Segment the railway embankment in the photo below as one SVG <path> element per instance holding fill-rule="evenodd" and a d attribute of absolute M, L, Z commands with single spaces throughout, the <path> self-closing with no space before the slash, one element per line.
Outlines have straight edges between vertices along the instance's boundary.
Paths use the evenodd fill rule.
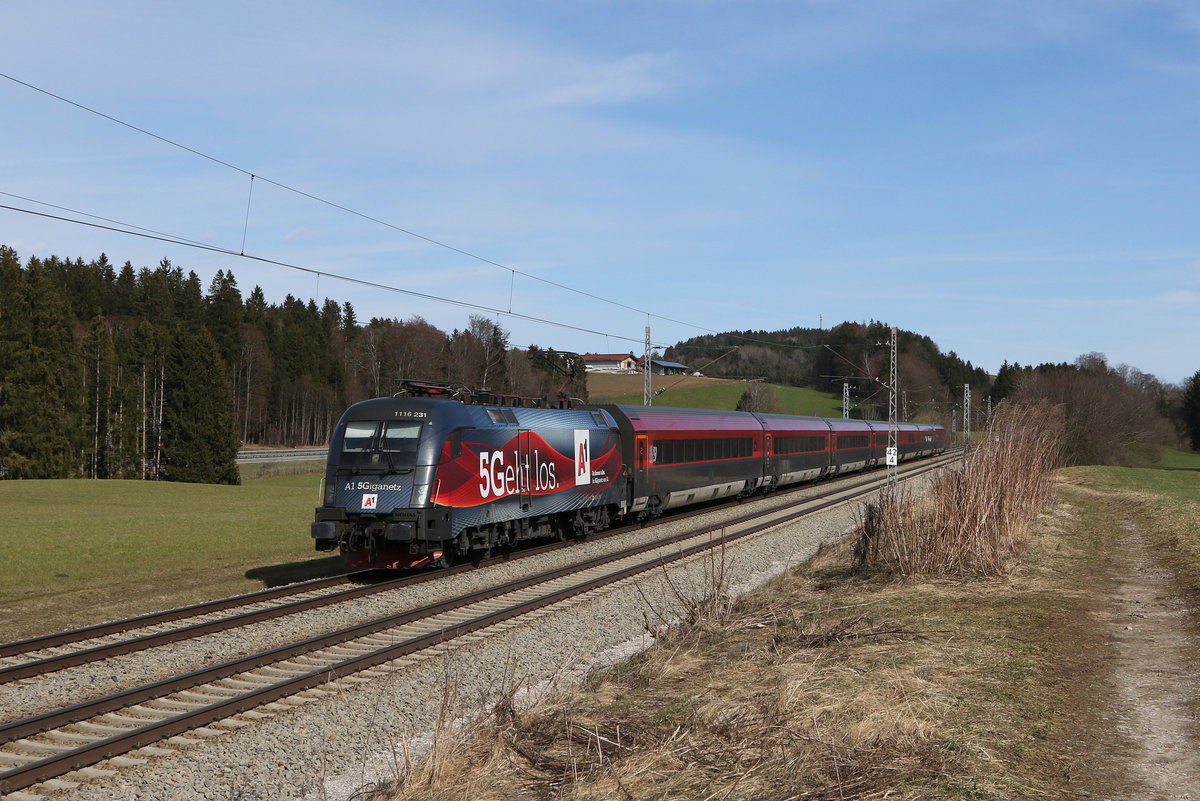
<path fill-rule="evenodd" d="M 1200 781 L 1197 769 L 1196 600 L 1200 574 L 1200 464 L 1176 463 L 1165 469 L 1074 468 L 1054 474 L 1052 502 L 1009 551 L 1003 570 L 963 569 L 954 575 L 909 569 L 889 558 L 869 570 L 856 569 L 855 547 L 838 536 L 862 517 L 846 507 L 813 523 L 696 561 L 684 575 L 655 571 L 613 593 L 589 595 L 456 649 L 448 642 L 420 661 L 365 677 L 334 677 L 318 691 L 124 757 L 125 769 L 95 785 L 35 787 L 33 797 L 332 798 L 433 799 L 470 797 L 815 799 L 854 798 L 1188 798 Z M 631 636 L 641 641 L 636 655 L 583 677 L 573 666 Z M 746 595 L 729 592 L 778 569 L 784 546 L 807 561 Z M 40 678 L 12 687 L 27 702 Z M 108 673 L 134 675 L 132 657 Z M 568 550 L 577 554 L 602 544 L 591 541 Z M 52 681 L 73 681 L 67 670 Z"/>
<path fill-rule="evenodd" d="M 582 685 L 524 709 L 505 703 L 467 738 L 450 728 L 399 785 L 376 795 L 389 801 L 472 797 L 814 799 L 923 798 L 1196 798 L 1200 781 L 1200 690 L 1194 668 L 1200 655 L 1196 609 L 1200 582 L 1200 465 L 1176 469 L 1073 468 L 1056 473 L 1054 500 L 1028 531 L 1027 549 L 1000 576 L 899 578 L 895 573 L 854 571 L 850 545 L 825 549 L 805 566 L 739 600 L 697 599 L 690 623 L 666 633 L 651 649 L 594 675 Z"/>
<path fill-rule="evenodd" d="M 415 733 L 435 728 L 448 693 L 474 708 L 519 676 L 553 679 L 560 668 L 573 665 L 681 614 L 681 605 L 716 567 L 739 583 L 777 569 L 789 558 L 804 558 L 851 526 L 859 493 L 887 483 L 884 474 L 797 488 L 794 498 L 783 492 L 733 508 L 701 510 L 695 520 L 674 519 L 623 535 L 636 539 L 669 537 L 649 553 L 630 553 L 628 569 L 611 554 L 599 560 L 612 580 L 593 587 L 592 578 L 579 584 L 583 594 L 564 594 L 554 587 L 529 595 L 529 581 L 502 588 L 511 598 L 498 607 L 490 598 L 472 596 L 463 603 L 490 607 L 471 612 L 462 604 L 444 610 L 447 620 L 428 620 L 432 611 L 411 625 L 420 631 L 399 632 L 400 621 L 387 621 L 389 628 L 319 653 L 304 645 L 303 656 L 272 662 L 257 654 L 248 661 L 262 667 L 229 676 L 229 662 L 184 678 L 205 683 L 192 689 L 145 684 L 153 672 L 175 672 L 163 659 L 219 663 L 246 639 L 247 626 L 222 646 L 215 631 L 192 644 L 132 653 L 82 670 L 77 666 L 17 680 L 5 706 L 33 703 L 47 714 L 13 723 L 0 765 L 11 769 L 0 776 L 19 797 L 110 798 L 114 797 L 277 798 L 305 796 L 329 773 L 340 773 Z M 445 592 L 455 585 L 540 562 L 534 558 L 498 564 L 409 588 L 392 605 L 415 602 L 418 593 Z M 313 671 L 319 686 L 248 710 L 238 696 L 275 692 L 274 684 Z M 102 674 L 131 687 L 88 704 L 59 712 L 45 707 L 115 689 L 77 681 Z M 353 674 L 338 664 L 371 650 L 386 650 L 388 664 Z M 512 605 L 525 610 L 520 617 L 493 621 L 493 631 L 477 630 L 471 621 Z M 620 539 L 599 537 L 554 553 L 573 558 Z M 178 721 L 193 706 L 206 717 L 200 724 Z M 925 475 L 938 465 L 912 464 L 901 473 Z M 395 661 L 411 638 L 424 650 Z M 737 544 L 706 557 L 705 551 L 728 537 Z M 144 746 L 158 731 L 187 733 Z M 134 751 L 113 757 L 116 738 Z M 317 617 L 307 614 L 297 624 L 312 629 Z M 709 529 L 695 530 L 698 520 L 715 517 Z M 558 579 L 546 576 L 534 582 L 539 588 Z M 657 572 L 670 564 L 670 580 Z M 544 595 L 548 607 L 532 607 Z M 562 576 L 577 583 L 586 577 Z"/>

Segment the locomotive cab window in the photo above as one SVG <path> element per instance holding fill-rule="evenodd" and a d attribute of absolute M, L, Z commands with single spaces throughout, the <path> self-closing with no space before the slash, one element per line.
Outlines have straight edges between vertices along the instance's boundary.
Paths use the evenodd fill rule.
<path fill-rule="evenodd" d="M 380 445 L 379 449 L 391 453 L 415 453 L 417 449 L 417 444 L 421 429 L 421 424 L 416 422 L 393 422 L 384 423 L 384 429 L 381 433 Z"/>
<path fill-rule="evenodd" d="M 422 422 L 406 420 L 402 421 L 350 421 L 346 423 L 342 439 L 340 463 L 342 467 L 358 469 L 377 468 L 381 470 L 413 467 L 422 429 Z"/>
<path fill-rule="evenodd" d="M 369 450 L 378 424 L 376 422 L 355 421 L 347 423 L 343 440 L 343 453 L 361 453 Z"/>

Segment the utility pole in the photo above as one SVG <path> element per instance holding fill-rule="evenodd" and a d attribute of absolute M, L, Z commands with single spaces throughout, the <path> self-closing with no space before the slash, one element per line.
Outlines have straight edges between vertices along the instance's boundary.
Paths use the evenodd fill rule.
<path fill-rule="evenodd" d="M 987 398 L 987 407 L 986 428 L 989 433 L 992 427 L 992 398 L 990 394 Z"/>
<path fill-rule="evenodd" d="M 644 405 L 648 406 L 652 405 L 651 372 L 651 329 L 648 324 L 645 328 L 644 361 L 643 365 L 644 381 Z"/>
<path fill-rule="evenodd" d="M 971 432 L 971 396 L 969 384 L 964 384 L 963 434 L 965 447 L 970 448 Z"/>
<path fill-rule="evenodd" d="M 890 330 L 890 363 L 888 389 L 889 397 L 889 422 L 888 445 L 886 453 L 886 458 L 889 484 L 894 483 L 897 477 L 898 457 L 897 404 L 897 388 L 898 384 L 897 367 L 897 329 L 893 326 Z"/>
<path fill-rule="evenodd" d="M 849 410 L 850 406 L 849 401 L 849 385 L 848 381 L 843 381 L 842 404 L 842 419 L 849 419 Z"/>

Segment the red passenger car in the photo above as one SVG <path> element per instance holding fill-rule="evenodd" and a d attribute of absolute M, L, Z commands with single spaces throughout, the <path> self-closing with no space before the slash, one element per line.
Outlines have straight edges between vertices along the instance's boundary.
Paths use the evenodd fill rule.
<path fill-rule="evenodd" d="M 753 492 L 764 483 L 763 429 L 755 415 L 746 412 L 620 405 L 601 405 L 617 421 L 624 449 L 624 460 L 632 472 L 631 502 L 628 511 L 654 514 L 674 507 Z"/>

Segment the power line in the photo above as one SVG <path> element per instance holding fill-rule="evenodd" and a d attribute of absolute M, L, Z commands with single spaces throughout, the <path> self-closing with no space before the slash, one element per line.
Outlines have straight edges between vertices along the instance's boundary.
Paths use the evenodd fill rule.
<path fill-rule="evenodd" d="M 0 191 L 0 195 L 85 217 L 110 223 L 161 237 L 168 241 L 185 244 L 207 247 L 206 243 L 167 233 L 96 215 L 9 192 Z M 15 209 L 33 214 L 38 214 L 30 210 Z M 83 222 L 81 221 L 67 220 L 73 222 Z M 133 231 L 126 231 L 127 234 Z"/>
<path fill-rule="evenodd" d="M 246 175 L 251 179 L 251 191 L 255 180 L 264 182 L 281 189 L 458 254 L 509 272 L 514 277 L 518 275 L 554 287 L 653 318 L 716 335 L 724 335 L 749 343 L 794 349 L 803 349 L 813 347 L 782 344 L 726 333 L 635 307 L 520 270 L 359 211 L 300 189 L 266 177 L 186 145 L 5 73 L 0 73 L 0 77 L 39 93 L 224 167 Z M 180 243 L 198 246 L 197 242 L 181 237 L 170 237 Z M 249 219 L 249 197 L 246 212 L 246 227 Z M 618 338 L 628 341 L 641 341 L 622 336 Z M 150 231 L 131 224 L 130 228 Z M 510 311 L 504 313 L 515 317 L 520 316 Z M 95 219 L 107 219 L 84 214 Z M 348 281 L 354 279 L 336 276 Z M 244 252 L 245 230 L 242 248 Z M 239 255 L 230 250 L 230 255 Z"/>
<path fill-rule="evenodd" d="M 577 332 L 610 337 L 632 342 L 642 342 L 640 340 L 613 333 L 596 330 L 557 321 L 425 293 L 320 270 L 251 254 L 242 253 L 226 248 L 197 242 L 133 226 L 126 228 L 116 227 L 126 224 L 109 220 L 115 225 L 105 225 L 8 205 L 0 203 L 0 208 L 12 211 L 137 237 L 169 243 L 286 268 L 320 276 L 325 276 L 353 284 L 397 293 L 521 320 L 549 325 Z M 60 207 L 54 207 L 66 211 L 93 216 Z M 0 193 L 14 197 L 9 193 Z"/>
<path fill-rule="evenodd" d="M 508 270 L 512 277 L 520 276 L 585 297 L 640 314 L 646 314 L 648 318 L 652 318 L 679 325 L 718 336 L 727 336 L 747 343 L 767 345 L 774 348 L 805 349 L 817 347 L 817 345 L 794 345 L 764 341 L 764 339 L 757 339 L 713 330 L 708 327 L 669 317 L 639 308 L 599 295 L 561 283 L 517 269 L 463 249 L 410 229 L 388 222 L 360 211 L 355 210 L 334 201 L 323 198 L 317 195 L 258 174 L 205 152 L 201 151 L 160 134 L 148 130 L 110 115 L 58 94 L 5 73 L 0 72 L 0 78 L 4 78 L 14 83 L 68 105 L 113 123 L 171 146 L 187 152 L 228 169 L 231 169 L 249 177 L 251 181 L 251 194 L 253 190 L 253 181 L 263 181 L 284 191 L 300 195 L 300 197 L 309 199 L 317 203 L 325 205 L 351 215 L 396 231 L 400 233 L 445 249 L 471 259 L 496 267 L 501 270 Z M 245 226 L 242 232 L 242 252 L 235 252 L 231 249 L 202 246 L 199 242 L 179 236 L 168 236 L 165 241 L 172 241 L 193 247 L 201 247 L 235 255 L 244 254 L 245 249 L 246 231 L 250 222 L 250 198 L 247 197 Z M 511 312 L 511 298 L 512 290 L 510 281 L 510 310 L 502 313 L 508 314 L 512 317 L 536 320 L 541 319 Z M 94 216 L 87 213 L 71 211 L 80 215 L 110 222 L 107 218 Z M 641 342 L 634 338 L 612 335 L 629 342 Z M 410 295 L 423 296 L 419 293 L 414 293 L 396 288 L 390 288 Z M 23 199 L 34 203 L 55 207 L 59 207 L 36 200 Z M 573 326 L 562 324 L 557 324 L 579 331 L 591 331 Z M 332 276 L 352 283 L 355 279 L 344 276 Z M 142 230 L 152 230 L 129 224 L 127 228 Z M 488 308 L 473 306 L 463 302 L 464 306 L 475 308 Z M 245 257 L 266 261 L 270 260 L 257 257 Z M 444 302 L 455 302 L 448 299 L 438 299 Z M 296 266 L 283 263 L 276 263 L 285 266 Z M 295 269 L 304 269 L 304 267 L 295 267 Z M 10 195 L 10 197 L 18 197 L 18 195 Z M 497 313 L 503 309 L 496 309 Z M 78 221 L 65 221 L 69 222 L 80 222 Z M 426 297 L 437 297 L 432 295 Z M 124 231 L 125 234 L 131 231 Z M 327 276 L 333 273 L 326 273 Z M 123 225 L 126 223 L 117 223 Z"/>
<path fill-rule="evenodd" d="M 101 117 L 114 123 L 232 170 L 319 203 L 481 262 L 539 282 L 638 313 L 648 315 L 657 319 L 712 333 L 719 333 L 705 327 L 663 316 L 519 270 L 447 243 L 402 227 L 294 187 L 257 174 L 219 158 L 110 115 L 7 74 L 0 73 L 1 77 L 84 111 Z"/>

